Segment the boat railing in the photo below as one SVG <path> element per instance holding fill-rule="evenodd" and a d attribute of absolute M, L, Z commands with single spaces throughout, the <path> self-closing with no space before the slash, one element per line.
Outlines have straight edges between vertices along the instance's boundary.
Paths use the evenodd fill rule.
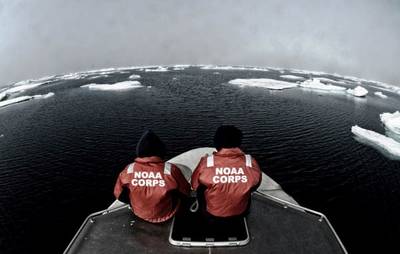
<path fill-rule="evenodd" d="M 310 213 L 319 216 L 319 217 L 318 221 L 321 222 L 325 221 L 334 235 L 336 239 L 340 245 L 344 253 L 346 254 L 348 253 L 338 235 L 331 224 L 326 216 L 322 213 L 302 206 L 295 204 L 289 202 L 279 198 L 273 196 L 269 194 L 264 193 L 257 191 L 255 193 L 269 199 L 278 203 L 282 204 L 285 209 L 290 207 L 291 208 L 301 211 Z"/>

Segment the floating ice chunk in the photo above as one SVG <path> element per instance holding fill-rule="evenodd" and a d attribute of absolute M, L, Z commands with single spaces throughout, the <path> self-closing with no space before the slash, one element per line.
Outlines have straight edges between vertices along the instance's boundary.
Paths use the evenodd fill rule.
<path fill-rule="evenodd" d="M 122 81 L 124 82 L 119 82 L 112 84 L 94 84 L 94 83 L 81 86 L 83 88 L 88 88 L 92 90 L 102 90 L 106 91 L 115 90 L 124 90 L 138 88 L 143 87 L 140 83 L 139 81 Z"/>
<path fill-rule="evenodd" d="M 139 75 L 133 74 L 129 76 L 129 79 L 138 79 L 142 77 Z"/>
<path fill-rule="evenodd" d="M 53 92 L 49 92 L 49 93 L 41 95 L 34 95 L 32 96 L 34 100 L 35 99 L 45 99 L 51 97 L 55 95 Z"/>
<path fill-rule="evenodd" d="M 19 97 L 18 97 L 10 99 L 3 101 L 0 102 L 0 108 L 3 107 L 14 104 L 25 101 L 32 99 L 32 96 L 21 96 Z"/>
<path fill-rule="evenodd" d="M 0 138 L 3 138 L 4 136 L 4 134 L 0 134 Z"/>
<path fill-rule="evenodd" d="M 5 92 L 1 92 L 0 95 L 0 101 L 1 101 L 7 97 L 7 94 Z"/>
<path fill-rule="evenodd" d="M 301 80 L 305 80 L 305 78 L 300 76 L 290 75 L 281 75 L 280 77 L 282 78 L 296 81 Z"/>
<path fill-rule="evenodd" d="M 154 69 L 155 68 L 152 68 L 144 69 L 145 72 L 166 72 L 168 71 L 167 67 L 158 66 L 158 67 Z"/>
<path fill-rule="evenodd" d="M 18 103 L 23 102 L 34 99 L 43 99 L 48 98 L 55 95 L 53 94 L 55 93 L 51 92 L 50 93 L 42 95 L 24 96 L 16 97 L 11 99 L 5 100 L 0 102 L 0 108 L 3 107 Z"/>
<path fill-rule="evenodd" d="M 360 138 L 361 138 L 362 141 L 366 141 L 370 144 L 389 153 L 389 154 L 393 156 L 400 157 L 400 143 L 391 138 L 387 137 L 386 136 L 370 130 L 364 129 L 356 125 L 352 126 L 351 130 L 353 134 Z"/>
<path fill-rule="evenodd" d="M 214 75 L 219 75 L 221 73 L 219 72 L 213 72 Z"/>
<path fill-rule="evenodd" d="M 380 114 L 380 119 L 387 129 L 395 133 L 396 134 L 400 135 L 400 112 L 398 111 L 397 111 L 393 113 L 384 113 Z"/>
<path fill-rule="evenodd" d="M 387 96 L 381 92 L 379 91 L 374 93 L 375 95 L 384 99 L 388 98 L 388 96 Z"/>
<path fill-rule="evenodd" d="M 298 85 L 293 83 L 282 81 L 272 79 L 268 79 L 262 78 L 260 79 L 236 79 L 229 81 L 229 84 L 237 85 L 241 87 L 261 87 L 273 90 L 279 90 L 297 87 Z"/>
<path fill-rule="evenodd" d="M 325 91 L 336 92 L 343 92 L 347 89 L 344 87 L 326 84 L 321 83 L 321 81 L 317 79 L 310 79 L 301 83 L 300 86 L 301 87 L 309 89 L 321 90 Z"/>
<path fill-rule="evenodd" d="M 352 96 L 360 97 L 364 97 L 368 94 L 368 90 L 363 87 L 359 86 L 358 86 L 353 89 L 347 89 L 347 93 L 354 95 Z"/>

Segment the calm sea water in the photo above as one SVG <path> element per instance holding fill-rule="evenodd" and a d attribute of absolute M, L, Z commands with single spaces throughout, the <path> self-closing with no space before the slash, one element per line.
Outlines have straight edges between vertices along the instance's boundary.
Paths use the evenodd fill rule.
<path fill-rule="evenodd" d="M 392 93 L 386 101 L 372 95 L 363 100 L 347 96 L 312 92 L 298 88 L 280 91 L 272 91 L 261 88 L 239 88 L 226 83 L 233 78 L 279 78 L 279 71 L 264 72 L 246 71 L 214 71 L 189 68 L 184 71 L 155 72 L 151 73 L 136 71 L 93 80 L 74 80 L 54 82 L 29 91 L 25 94 L 41 94 L 53 91 L 56 95 L 47 99 L 30 101 L 0 109 L 0 176 L 0 253 L 59 253 L 63 251 L 87 215 L 92 212 L 104 209 L 113 201 L 112 190 L 119 171 L 134 158 L 135 145 L 144 130 L 151 128 L 167 143 L 170 158 L 192 148 L 212 145 L 212 137 L 215 129 L 221 124 L 234 124 L 244 131 L 243 149 L 257 159 L 264 172 L 273 178 L 302 205 L 326 214 L 350 253 L 400 253 L 400 162 L 388 158 L 374 149 L 359 143 L 353 138 L 350 129 L 354 124 L 383 133 L 384 129 L 379 120 L 379 114 L 400 109 L 400 98 Z M 95 82 L 102 83 L 122 81 L 134 73 L 142 75 L 140 82 L 147 87 L 119 92 L 95 91 L 79 88 L 80 85 Z M 369 88 L 371 95 L 374 90 Z"/>

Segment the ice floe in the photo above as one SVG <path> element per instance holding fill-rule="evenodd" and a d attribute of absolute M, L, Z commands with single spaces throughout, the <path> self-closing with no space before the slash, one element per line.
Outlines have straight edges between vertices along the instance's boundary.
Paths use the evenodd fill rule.
<path fill-rule="evenodd" d="M 133 74 L 129 76 L 129 79 L 138 79 L 142 77 L 139 75 Z"/>
<path fill-rule="evenodd" d="M 334 92 L 343 92 L 347 89 L 344 87 L 327 84 L 322 83 L 320 80 L 316 79 L 310 79 L 305 81 L 300 84 L 300 87 L 308 89 L 319 90 Z"/>
<path fill-rule="evenodd" d="M 174 65 L 173 68 L 173 70 L 184 70 L 189 67 L 190 67 L 190 65 L 184 64 L 177 64 L 179 65 Z"/>
<path fill-rule="evenodd" d="M 372 87 L 389 92 L 396 93 L 396 94 L 400 94 L 400 87 L 398 86 L 391 85 L 380 82 L 375 82 L 375 86 L 372 86 Z"/>
<path fill-rule="evenodd" d="M 176 64 L 172 66 L 175 68 L 187 68 L 191 66 L 190 64 Z"/>
<path fill-rule="evenodd" d="M 35 99 L 45 99 L 51 97 L 55 95 L 53 92 L 49 92 L 49 93 L 41 95 L 34 95 L 32 96 L 34 100 Z"/>
<path fill-rule="evenodd" d="M 273 90 L 279 90 L 297 87 L 298 86 L 297 84 L 288 82 L 271 79 L 268 79 L 262 78 L 260 79 L 236 79 L 229 81 L 229 84 L 237 85 L 241 87 L 261 87 Z"/>
<path fill-rule="evenodd" d="M 27 101 L 34 99 L 45 99 L 54 96 L 54 93 L 50 92 L 51 93 L 41 95 L 23 96 L 13 98 L 3 101 L 0 102 L 0 108 L 14 104 L 22 102 Z"/>
<path fill-rule="evenodd" d="M 3 101 L 0 102 L 0 108 L 3 107 L 14 104 L 25 101 L 30 100 L 34 97 L 31 96 L 22 96 L 18 97 L 10 99 Z"/>
<path fill-rule="evenodd" d="M 386 136 L 370 130 L 364 129 L 356 125 L 351 128 L 352 133 L 361 139 L 361 141 L 367 142 L 369 144 L 373 146 L 383 150 L 389 153 L 389 154 L 393 156 L 400 157 L 400 143 L 391 138 Z"/>
<path fill-rule="evenodd" d="M 156 68 L 147 68 L 143 70 L 146 72 L 167 72 L 168 70 L 168 68 L 167 67 L 159 66 Z"/>
<path fill-rule="evenodd" d="M 40 83 L 35 83 L 27 84 L 17 85 L 22 83 L 17 83 L 13 86 L 3 91 L 2 90 L 2 94 L 12 94 L 21 92 L 37 87 L 46 83 L 47 82 L 38 82 Z"/>
<path fill-rule="evenodd" d="M 285 79 L 297 81 L 305 80 L 305 78 L 300 76 L 290 75 L 281 75 L 280 77 Z"/>
<path fill-rule="evenodd" d="M 354 96 L 359 97 L 364 97 L 368 94 L 368 90 L 361 86 L 358 86 L 353 89 L 347 89 L 346 92 Z"/>
<path fill-rule="evenodd" d="M 240 70 L 257 71 L 269 71 L 268 68 L 253 67 L 241 66 L 226 66 L 210 65 L 206 65 L 199 68 L 206 70 Z"/>
<path fill-rule="evenodd" d="M 110 76 L 107 74 L 103 75 L 96 75 L 88 77 L 87 79 L 90 80 L 101 78 L 106 78 Z"/>
<path fill-rule="evenodd" d="M 140 83 L 139 81 L 122 81 L 124 82 L 119 82 L 112 84 L 96 84 L 94 83 L 81 86 L 83 88 L 88 88 L 92 90 L 102 90 L 107 91 L 124 90 L 138 88 L 143 87 Z"/>
<path fill-rule="evenodd" d="M 375 92 L 374 94 L 379 97 L 385 99 L 389 97 L 387 96 L 381 92 L 379 91 Z"/>
<path fill-rule="evenodd" d="M 400 112 L 398 111 L 397 111 L 393 113 L 384 113 L 380 114 L 380 119 L 387 129 L 395 133 L 396 134 L 400 135 Z"/>

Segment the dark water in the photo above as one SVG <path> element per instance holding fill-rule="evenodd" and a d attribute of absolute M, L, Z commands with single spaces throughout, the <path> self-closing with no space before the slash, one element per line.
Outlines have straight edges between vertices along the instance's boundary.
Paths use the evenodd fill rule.
<path fill-rule="evenodd" d="M 161 73 L 149 73 L 136 71 L 93 80 L 79 80 L 59 81 L 31 90 L 26 94 L 41 94 L 53 91 L 56 95 L 48 99 L 30 101 L 0 109 L 0 134 L 5 134 L 0 140 L 0 253 L 59 253 L 63 251 L 86 216 L 92 212 L 104 209 L 113 201 L 112 191 L 118 172 L 134 158 L 134 149 L 140 135 L 146 129 L 151 128 L 164 139 L 169 149 L 169 158 L 195 147 L 210 146 L 214 130 L 221 124 L 235 124 L 245 133 L 243 149 L 255 157 L 264 171 L 273 178 L 302 205 L 326 214 L 350 253 L 400 253 L 400 162 L 389 159 L 374 149 L 358 143 L 353 137 L 350 131 L 351 126 L 357 124 L 365 128 L 384 133 L 384 129 L 379 120 L 379 113 L 392 112 L 400 107 L 399 97 L 392 94 L 390 99 L 384 100 L 371 96 L 364 99 L 356 99 L 348 96 L 316 93 L 298 88 L 280 91 L 271 91 L 261 88 L 239 88 L 225 83 L 234 78 L 279 77 L 280 72 L 222 71 L 217 75 L 211 71 L 190 68 L 184 71 L 173 71 Z M 141 74 L 141 84 L 152 88 L 141 88 L 123 92 L 89 91 L 78 86 L 93 82 L 113 82 L 126 80 L 131 73 Z"/>

